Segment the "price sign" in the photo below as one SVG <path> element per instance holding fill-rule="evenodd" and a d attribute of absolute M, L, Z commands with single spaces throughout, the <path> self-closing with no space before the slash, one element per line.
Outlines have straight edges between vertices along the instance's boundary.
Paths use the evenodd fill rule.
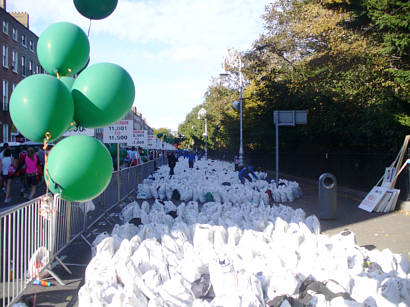
<path fill-rule="evenodd" d="M 79 125 L 73 129 L 69 131 L 65 132 L 63 136 L 67 136 L 65 137 L 76 135 L 83 135 L 92 136 L 92 138 L 95 134 L 95 129 L 89 128 L 85 128 Z"/>
<path fill-rule="evenodd" d="M 121 120 L 112 125 L 104 127 L 103 130 L 103 142 L 106 143 L 129 143 L 133 136 L 133 122 L 131 121 L 125 120 Z"/>
<path fill-rule="evenodd" d="M 133 136 L 128 143 L 129 146 L 138 146 L 144 148 L 147 146 L 147 135 L 148 131 L 146 130 L 133 130 Z"/>

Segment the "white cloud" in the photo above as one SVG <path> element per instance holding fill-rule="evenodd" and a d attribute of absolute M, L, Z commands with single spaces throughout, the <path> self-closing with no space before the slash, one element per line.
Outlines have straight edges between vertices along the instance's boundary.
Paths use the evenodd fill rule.
<path fill-rule="evenodd" d="M 92 61 L 101 61 L 114 62 L 126 68 L 132 76 L 138 90 L 136 97 L 144 98 L 142 102 L 135 100 L 137 107 L 154 127 L 167 126 L 175 130 L 180 122 L 184 120 L 187 113 L 195 106 L 203 102 L 203 95 L 212 76 L 216 75 L 222 70 L 221 64 L 227 49 L 233 47 L 240 50 L 250 49 L 251 44 L 263 32 L 263 25 L 260 17 L 264 12 L 264 7 L 271 1 L 265 0 L 119 0 L 116 10 L 108 18 L 92 22 L 90 40 Z M 7 6 L 9 11 L 27 11 L 30 15 L 30 27 L 38 36 L 50 24 L 60 21 L 68 21 L 77 24 L 87 32 L 89 21 L 77 12 L 72 0 L 10 0 Z M 149 106 L 155 106 L 155 112 L 151 110 Z"/>

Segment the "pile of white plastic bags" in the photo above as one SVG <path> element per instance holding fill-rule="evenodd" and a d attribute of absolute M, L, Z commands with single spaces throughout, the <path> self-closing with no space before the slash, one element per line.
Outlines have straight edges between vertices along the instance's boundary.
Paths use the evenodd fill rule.
<path fill-rule="evenodd" d="M 353 233 L 347 232 L 331 237 L 320 234 L 319 222 L 315 216 L 306 217 L 302 209 L 295 210 L 286 206 L 266 206 L 262 203 L 254 204 L 223 206 L 218 203 L 206 203 L 199 211 L 197 202 L 182 204 L 176 208 L 168 200 L 165 205 L 157 201 L 150 207 L 146 201 L 140 205 L 136 202 L 131 203 L 122 210 L 124 219 L 140 218 L 144 223 L 138 226 L 131 223 L 115 226 L 111 234 L 100 234 L 95 241 L 95 255 L 86 269 L 85 284 L 79 292 L 80 306 L 265 306 L 276 297 L 284 295 L 297 298 L 302 283 L 308 279 L 328 284 L 331 280 L 333 293 L 348 293 L 352 300 L 338 296 L 329 302 L 323 294 L 314 294 L 309 302 L 311 306 L 408 306 L 410 289 L 408 261 L 401 255 L 392 254 L 388 249 L 369 251 L 356 245 Z M 168 213 L 176 209 L 178 216 L 174 219 Z"/>
<path fill-rule="evenodd" d="M 410 276 L 408 260 L 402 255 L 394 254 L 388 249 L 370 251 L 357 245 L 353 232 L 346 231 L 331 237 L 320 234 L 320 224 L 316 216 L 305 216 L 305 211 L 282 205 L 268 205 L 263 198 L 251 196 L 238 200 L 233 197 L 219 201 L 203 202 L 199 199 L 177 202 L 157 196 L 152 202 L 138 200 L 124 206 L 121 213 L 123 224 L 115 226 L 111 233 L 102 233 L 94 240 L 93 257 L 86 270 L 85 283 L 79 292 L 79 306 L 258 306 L 294 306 L 295 302 L 302 302 L 307 306 L 366 306 L 371 307 L 410 306 Z M 207 192 L 217 191 L 222 182 L 229 182 L 231 187 L 238 183 L 225 164 L 214 165 L 205 163 L 207 179 L 198 180 Z M 169 180 L 167 167 L 163 167 L 144 184 L 161 189 L 161 182 L 166 182 L 166 186 L 183 188 L 195 186 L 190 182 L 184 185 L 182 177 L 190 171 L 182 167 L 176 170 L 175 178 Z M 257 190 L 257 182 L 253 183 L 244 195 Z M 264 195 L 265 186 L 258 191 Z M 218 171 L 222 174 L 221 179 L 217 175 Z"/>
<path fill-rule="evenodd" d="M 228 203 L 226 202 L 236 203 L 251 202 L 258 203 L 262 200 L 265 204 L 269 204 L 269 195 L 266 193 L 269 189 L 273 201 L 279 203 L 291 202 L 302 195 L 301 190 L 297 182 L 280 179 L 277 186 L 275 180 L 268 180 L 266 172 L 255 172 L 259 180 L 255 180 L 251 175 L 252 182 L 246 181 L 244 185 L 239 181 L 238 172 L 234 171 L 233 164 L 228 162 L 209 160 L 203 160 L 197 161 L 194 168 L 188 169 L 188 163 L 184 158 L 180 157 L 175 169 L 175 176 L 169 176 L 169 167 L 163 166 L 155 173 L 145 180 L 138 187 L 137 199 L 152 199 L 169 200 L 173 199 L 174 191 L 178 191 L 179 199 L 186 202 L 191 200 L 203 203 L 206 202 L 206 197 L 209 192 L 212 196 L 212 199 L 217 202 Z"/>

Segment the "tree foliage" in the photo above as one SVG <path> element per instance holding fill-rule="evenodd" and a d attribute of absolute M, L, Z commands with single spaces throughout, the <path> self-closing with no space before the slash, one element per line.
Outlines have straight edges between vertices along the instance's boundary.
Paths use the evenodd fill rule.
<path fill-rule="evenodd" d="M 240 54 L 243 65 L 241 69 L 245 77 L 243 93 L 243 120 L 244 142 L 246 149 L 269 151 L 273 149 L 274 139 L 273 110 L 308 110 L 308 125 L 281 129 L 281 149 L 313 151 L 327 151 L 396 152 L 400 147 L 405 135 L 410 133 L 409 86 L 410 82 L 409 61 L 410 5 L 408 1 L 392 0 L 364 0 L 360 1 L 342 0 L 278 0 L 267 6 L 263 19 L 265 23 L 265 32 L 255 42 L 250 51 Z M 201 106 L 206 108 L 208 121 L 208 146 L 212 149 L 230 150 L 239 146 L 239 114 L 230 107 L 233 101 L 239 98 L 238 76 L 239 68 L 235 65 L 236 61 L 225 61 L 225 68 L 232 76 L 230 81 L 212 83 L 206 92 L 204 104 L 193 109 L 179 129 L 187 136 L 187 143 L 202 144 L 200 123 L 195 116 Z"/>

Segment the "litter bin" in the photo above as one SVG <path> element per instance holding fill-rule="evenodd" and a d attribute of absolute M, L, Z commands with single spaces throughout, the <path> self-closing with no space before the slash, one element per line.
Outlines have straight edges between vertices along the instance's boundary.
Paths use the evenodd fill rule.
<path fill-rule="evenodd" d="M 337 182 L 335 176 L 329 173 L 323 173 L 319 178 L 319 219 L 336 219 L 337 201 Z"/>

